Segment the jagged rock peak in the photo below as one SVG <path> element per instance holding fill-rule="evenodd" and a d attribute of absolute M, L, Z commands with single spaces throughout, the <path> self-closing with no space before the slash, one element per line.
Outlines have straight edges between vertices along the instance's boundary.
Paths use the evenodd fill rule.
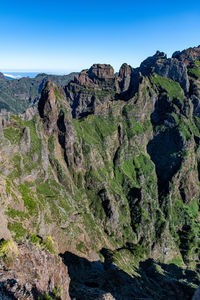
<path fill-rule="evenodd" d="M 153 55 L 161 58 L 167 58 L 167 55 L 165 53 L 158 50 L 157 50 L 155 55 Z"/>
<path fill-rule="evenodd" d="M 148 58 L 141 63 L 139 70 L 144 76 L 148 76 L 155 72 L 156 73 L 161 76 L 167 78 L 169 78 L 173 80 L 178 82 L 185 92 L 186 93 L 188 93 L 189 89 L 189 82 L 186 65 L 181 61 L 180 61 L 176 58 L 171 58 L 167 59 L 167 55 L 162 52 L 157 51 L 156 54 L 151 57 Z"/>
<path fill-rule="evenodd" d="M 75 76 L 74 80 L 75 82 L 75 83 L 83 85 L 90 85 L 94 83 L 94 81 L 99 80 L 107 80 L 112 79 L 115 77 L 114 72 L 114 70 L 112 66 L 108 64 L 93 64 L 90 69 L 88 69 L 81 71 L 79 75 Z"/>
<path fill-rule="evenodd" d="M 63 88 L 56 86 L 56 84 L 51 81 L 47 81 L 41 95 L 40 99 L 38 103 L 38 109 L 41 117 L 43 118 L 45 115 L 45 113 L 49 113 L 48 112 L 53 110 L 55 105 L 56 95 L 56 93 L 58 93 L 63 97 L 65 98 L 65 93 L 63 89 Z"/>
<path fill-rule="evenodd" d="M 120 66 L 119 75 L 120 78 L 124 78 L 125 76 L 130 75 L 132 71 L 132 67 L 126 63 L 123 63 L 121 67 Z"/>
<path fill-rule="evenodd" d="M 71 110 L 67 101 L 64 90 L 60 87 L 57 87 L 52 81 L 47 81 L 46 85 L 43 91 L 38 105 L 38 109 L 44 125 L 45 132 L 49 137 L 53 133 L 56 135 L 62 148 L 64 149 L 65 155 L 65 159 L 68 166 L 71 165 L 71 166 L 78 165 L 81 160 L 81 151 L 76 151 L 80 155 L 75 155 L 74 143 L 78 140 L 72 123 L 72 119 Z"/>
<path fill-rule="evenodd" d="M 172 58 L 175 58 L 179 60 L 180 61 L 184 62 L 187 67 L 189 64 L 197 59 L 199 60 L 200 58 L 200 45 L 197 47 L 189 48 L 185 50 L 181 51 L 176 51 L 172 56 Z"/>
<path fill-rule="evenodd" d="M 61 87 L 57 87 L 53 82 L 49 81 L 47 81 L 45 87 L 42 92 L 41 97 L 38 103 L 38 109 L 40 116 L 43 120 L 45 127 L 46 131 L 50 134 L 55 127 L 56 125 L 58 112 L 57 101 L 59 97 L 59 100 L 62 96 L 65 100 L 65 95 L 64 91 Z M 65 103 L 67 104 L 66 100 Z"/>
<path fill-rule="evenodd" d="M 106 79 L 113 78 L 114 76 L 114 70 L 112 66 L 108 64 L 93 64 L 93 66 L 88 70 L 88 74 L 90 78 L 97 77 L 99 79 Z"/>
<path fill-rule="evenodd" d="M 132 71 L 132 67 L 129 65 L 125 63 L 120 67 L 118 78 L 119 82 L 119 85 L 122 92 L 127 91 L 130 85 Z"/>
<path fill-rule="evenodd" d="M 90 69 L 82 71 L 79 75 L 75 76 L 73 81 L 69 82 L 69 83 L 65 88 L 66 96 L 70 104 L 72 109 L 72 113 L 73 117 L 78 118 L 82 117 L 95 112 L 98 106 L 107 101 L 115 99 L 115 94 L 119 92 L 119 86 L 117 77 L 114 73 L 114 69 L 111 65 L 103 64 L 94 64 Z"/>
<path fill-rule="evenodd" d="M 143 74 L 144 75 L 150 75 L 148 74 L 152 72 L 152 69 L 155 65 L 157 61 L 161 60 L 165 60 L 167 59 L 167 55 L 163 52 L 157 51 L 153 56 L 149 57 L 142 62 L 140 66 L 140 70 Z"/>
<path fill-rule="evenodd" d="M 42 118 L 44 118 L 49 111 L 52 110 L 55 105 L 55 99 L 54 88 L 56 88 L 56 86 L 53 82 L 49 81 L 47 81 L 45 86 L 42 92 L 41 97 L 38 103 L 38 107 L 39 113 Z"/>

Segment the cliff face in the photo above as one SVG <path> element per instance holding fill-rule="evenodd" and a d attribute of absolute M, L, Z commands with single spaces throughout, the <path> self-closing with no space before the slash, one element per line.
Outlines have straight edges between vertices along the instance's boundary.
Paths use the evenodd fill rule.
<path fill-rule="evenodd" d="M 40 236 L 40 246 L 47 237 L 51 235 L 59 253 L 63 253 L 64 263 L 69 267 L 70 285 L 70 296 L 79 299 L 133 299 L 140 296 L 161 299 L 175 299 L 183 296 L 190 300 L 198 281 L 197 267 L 199 263 L 199 208 L 200 124 L 199 120 L 200 106 L 199 82 L 200 78 L 200 61 L 195 47 L 192 55 L 190 50 L 174 54 L 173 58 L 167 59 L 165 54 L 158 52 L 153 56 L 144 61 L 138 69 L 134 69 L 127 64 L 123 64 L 118 74 L 114 74 L 113 68 L 109 65 L 94 64 L 90 69 L 83 71 L 63 88 L 57 87 L 54 83 L 47 81 L 38 104 L 38 112 L 32 117 L 7 116 L 8 121 L 2 115 L 0 131 L 1 141 L 0 147 L 1 177 L 2 229 L 0 237 L 6 239 L 14 238 L 18 243 L 26 238 L 34 244 L 33 234 Z M 186 266 L 194 270 L 185 273 Z M 162 283 L 157 287 L 158 277 Z M 135 278 L 141 276 L 141 281 Z M 152 282 L 147 281 L 151 276 Z M 77 256 L 85 257 L 83 260 Z"/>
<path fill-rule="evenodd" d="M 112 100 L 115 99 L 115 95 L 118 89 L 117 79 L 114 73 L 113 69 L 110 65 L 106 65 L 94 64 L 89 70 L 85 70 L 75 77 L 74 81 L 72 81 L 66 86 L 65 91 L 68 99 L 69 99 L 72 109 L 72 113 L 73 117 L 78 118 L 86 116 L 89 114 L 93 114 L 98 106 L 102 104 L 108 100 Z"/>

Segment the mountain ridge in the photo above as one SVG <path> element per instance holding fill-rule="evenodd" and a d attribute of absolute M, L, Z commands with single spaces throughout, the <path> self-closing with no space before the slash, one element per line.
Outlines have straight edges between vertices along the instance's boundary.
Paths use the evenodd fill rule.
<path fill-rule="evenodd" d="M 111 65 L 95 64 L 90 68 L 81 72 L 63 87 L 59 87 L 51 81 L 47 81 L 38 103 L 38 110 L 29 115 L 1 115 L 0 130 L 1 141 L 0 146 L 0 169 L 2 214 L 2 225 L 1 236 L 7 242 L 14 239 L 16 244 L 35 245 L 44 251 L 60 253 L 67 268 L 71 281 L 63 291 L 65 295 L 75 299 L 137 299 L 138 297 L 154 299 L 177 299 L 183 297 L 190 300 L 199 283 L 199 236 L 199 208 L 200 124 L 199 120 L 200 106 L 200 46 L 175 54 L 168 60 L 164 53 L 159 52 L 145 60 L 137 70 L 124 63 L 116 75 Z M 47 293 L 51 296 L 54 286 L 53 282 L 50 289 L 45 285 L 37 291 L 38 295 Z M 3 267 L 11 253 L 2 251 L 4 244 L 0 244 L 0 256 L 3 260 Z M 3 292 L 6 293 L 6 271 L 1 279 Z M 17 286 L 28 292 L 22 281 L 18 281 Z M 30 300 L 33 294 L 30 288 Z M 34 287 L 33 280 L 30 287 Z"/>

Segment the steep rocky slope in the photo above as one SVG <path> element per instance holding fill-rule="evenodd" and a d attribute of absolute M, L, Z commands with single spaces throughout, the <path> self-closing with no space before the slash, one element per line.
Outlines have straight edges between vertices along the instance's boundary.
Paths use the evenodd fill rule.
<path fill-rule="evenodd" d="M 5 77 L 1 72 L 0 74 L 0 110 L 5 109 L 14 113 L 23 113 L 28 107 L 32 105 L 39 100 L 41 92 L 44 87 L 47 80 L 51 80 L 56 84 L 60 86 L 65 86 L 69 81 L 73 79 L 76 73 L 72 73 L 67 75 L 60 76 L 56 75 L 50 75 L 42 73 L 37 75 L 35 78 L 24 77 L 20 79 L 9 80 L 9 79 Z"/>
<path fill-rule="evenodd" d="M 8 241 L 1 242 L 1 253 L 6 251 L 6 257 L 1 261 L 0 270 L 1 268 L 0 281 L 0 295 L 1 299 L 39 299 L 48 295 L 50 295 L 55 299 L 61 298 L 65 300 L 69 300 L 70 299 L 68 291 L 69 283 L 70 281 L 67 268 L 59 257 L 50 253 L 46 250 L 49 249 L 48 244 L 44 245 L 43 249 L 39 247 L 39 242 L 37 241 L 36 245 L 29 242 L 24 243 L 17 246 L 14 242 Z"/>
<path fill-rule="evenodd" d="M 159 52 L 146 60 L 136 70 L 124 63 L 116 76 L 111 66 L 95 64 L 89 69 L 83 71 L 63 88 L 57 86 L 51 81 L 47 81 L 38 104 L 38 112 L 33 117 L 15 116 L 2 116 L 0 134 L 1 138 L 0 149 L 1 226 L 0 237 L 4 243 L 14 239 L 20 245 L 29 245 L 30 253 L 35 251 L 31 247 L 38 247 L 44 252 L 46 248 L 55 255 L 62 253 L 63 262 L 67 265 L 71 282 L 62 287 L 66 296 L 69 290 L 71 299 L 174 299 L 191 298 L 199 283 L 199 259 L 200 233 L 199 229 L 200 131 L 200 88 L 200 56 L 198 47 L 174 54 L 169 60 L 164 53 Z M 42 292 L 51 294 L 53 290 L 44 288 Z M 8 255 L 2 252 L 2 259 L 6 260 Z"/>

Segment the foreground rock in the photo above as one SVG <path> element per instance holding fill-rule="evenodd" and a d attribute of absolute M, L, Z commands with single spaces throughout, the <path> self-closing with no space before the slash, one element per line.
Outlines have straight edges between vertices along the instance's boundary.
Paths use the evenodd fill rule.
<path fill-rule="evenodd" d="M 70 299 L 68 291 L 70 282 L 67 267 L 62 263 L 62 259 L 46 250 L 43 250 L 29 242 L 30 243 L 20 243 L 12 255 L 5 255 L 0 261 L 0 291 L 1 299 L 37 299 L 45 295 L 51 295 L 58 298 L 56 299 L 68 300 Z"/>

